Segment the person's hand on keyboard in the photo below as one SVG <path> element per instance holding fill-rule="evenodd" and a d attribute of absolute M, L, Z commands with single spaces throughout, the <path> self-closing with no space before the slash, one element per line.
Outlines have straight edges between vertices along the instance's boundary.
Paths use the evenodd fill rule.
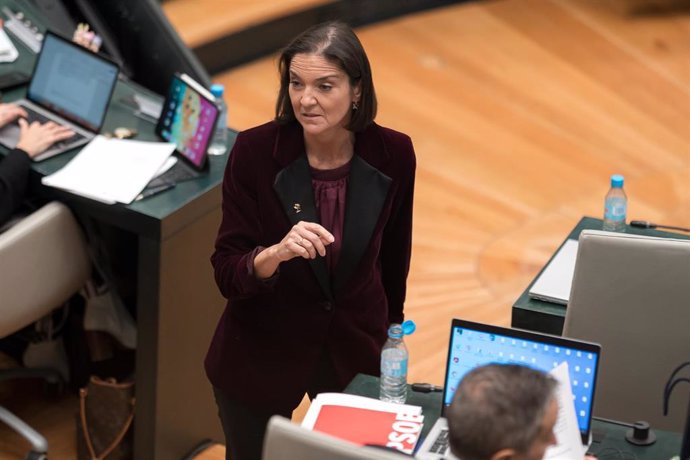
<path fill-rule="evenodd" d="M 10 103 L 0 103 L 0 127 L 4 126 L 12 122 L 21 117 L 27 117 L 28 115 L 26 111 L 18 105 Z"/>
<path fill-rule="evenodd" d="M 17 148 L 21 149 L 28 153 L 31 158 L 44 151 L 55 143 L 69 138 L 75 135 L 74 131 L 66 127 L 50 122 L 43 124 L 36 122 L 30 124 L 23 118 L 19 118 L 20 136 Z"/>

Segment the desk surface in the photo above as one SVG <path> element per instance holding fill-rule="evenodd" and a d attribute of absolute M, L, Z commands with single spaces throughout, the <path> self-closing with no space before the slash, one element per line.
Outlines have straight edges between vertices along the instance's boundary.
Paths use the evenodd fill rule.
<path fill-rule="evenodd" d="M 58 171 L 79 152 L 79 148 L 32 165 L 32 188 L 40 197 L 65 201 L 76 210 L 85 212 L 109 224 L 140 235 L 164 239 L 219 205 L 221 198 L 219 192 L 211 193 L 221 182 L 228 155 L 209 156 L 209 173 L 197 179 L 180 183 L 174 188 L 164 193 L 127 205 L 106 205 L 63 191 L 40 186 L 40 178 Z M 132 96 L 136 93 L 162 101 L 162 97 L 124 78 L 121 74 L 110 103 L 102 132 L 112 131 L 117 127 L 134 128 L 138 133 L 135 140 L 150 141 L 160 141 L 154 131 L 156 123 L 135 116 L 131 103 Z M 12 40 L 19 52 L 19 58 L 11 63 L 3 63 L 0 67 L 0 74 L 18 70 L 31 75 L 37 56 L 13 36 Z M 29 2 L 21 2 L 21 9 L 29 19 L 43 31 L 44 18 Z M 9 102 L 25 97 L 26 87 L 21 87 L 3 93 L 3 102 Z M 15 0 L 0 0 L 0 6 L 8 5 L 12 9 L 17 10 L 18 4 Z M 229 149 L 234 143 L 237 132 L 231 130 L 229 134 Z M 191 201 L 196 201 L 193 210 L 185 208 Z M 0 151 L 4 153 L 8 150 L 0 145 Z"/>
<path fill-rule="evenodd" d="M 528 293 L 534 283 L 546 266 L 551 262 L 552 257 L 527 287 L 514 304 L 512 308 L 512 327 L 537 331 L 561 336 L 565 317 L 566 306 L 531 298 Z M 578 239 L 582 230 L 587 229 L 601 230 L 603 223 L 601 219 L 583 217 L 566 238 L 561 245 L 568 239 Z M 684 239 L 690 239 L 690 235 L 684 234 L 632 227 L 628 225 L 625 233 L 649 236 Z M 554 255 L 558 252 L 559 246 Z"/>
<path fill-rule="evenodd" d="M 593 430 L 597 441 L 592 443 L 590 452 L 602 458 L 635 458 L 639 460 L 668 460 L 680 453 L 681 439 L 680 434 L 656 430 L 657 440 L 655 444 L 643 447 L 635 446 L 625 441 L 625 434 L 628 428 L 614 424 L 595 420 L 593 424 Z M 421 439 L 426 436 L 440 414 L 441 410 L 441 393 L 422 393 L 412 392 L 408 386 L 408 404 L 421 406 L 424 417 L 424 426 Z M 345 393 L 377 398 L 379 393 L 379 378 L 359 373 L 346 388 Z M 619 451 L 623 456 L 618 456 Z"/>
<path fill-rule="evenodd" d="M 220 205 L 221 195 L 215 190 L 222 181 L 224 169 L 228 158 L 228 153 L 218 156 L 209 156 L 209 172 L 196 179 L 179 183 L 176 187 L 164 193 L 126 205 L 120 204 L 106 205 L 64 191 L 53 189 L 47 192 L 38 186 L 39 194 L 65 201 L 78 210 L 83 210 L 105 222 L 131 232 L 150 237 L 164 239 L 216 207 Z M 135 139 L 145 141 L 161 141 L 155 134 L 155 123 L 134 116 L 133 109 L 126 103 L 136 93 L 163 100 L 133 82 L 118 81 L 106 117 L 103 131 L 111 131 L 118 127 L 124 127 L 136 129 L 138 133 Z M 31 168 L 41 177 L 57 171 L 70 161 L 81 149 L 77 149 L 34 164 Z M 237 133 L 230 130 L 228 152 L 234 142 Z M 19 98 L 25 90 L 14 90 L 8 97 Z M 185 207 L 194 200 L 194 209 Z"/>

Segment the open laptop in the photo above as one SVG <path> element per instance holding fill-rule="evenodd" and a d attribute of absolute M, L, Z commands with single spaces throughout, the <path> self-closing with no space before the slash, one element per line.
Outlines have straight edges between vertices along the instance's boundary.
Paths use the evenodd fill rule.
<path fill-rule="evenodd" d="M 583 444 L 588 444 L 590 436 L 592 413 L 601 347 L 596 344 L 533 332 L 454 319 L 451 326 L 443 394 L 442 413 L 417 451 L 416 458 L 426 460 L 455 459 L 448 447 L 448 426 L 444 414 L 451 403 L 456 389 L 465 374 L 476 367 L 492 363 L 524 365 L 548 372 L 563 362 L 568 362 L 577 420 Z"/>
<path fill-rule="evenodd" d="M 117 64 L 74 43 L 51 32 L 47 32 L 44 37 L 42 47 L 37 60 L 25 98 L 15 102 L 28 112 L 28 122 L 38 121 L 42 123 L 50 121 L 69 127 L 75 132 L 74 136 L 54 144 L 42 153 L 34 157 L 33 161 L 41 161 L 89 142 L 101 130 L 119 71 Z M 17 121 L 0 129 L 0 143 L 9 148 L 14 148 L 18 142 L 20 131 L 19 125 Z"/>
<path fill-rule="evenodd" d="M 170 169 L 150 182 L 147 187 L 155 186 L 166 182 L 173 183 L 193 179 L 206 172 L 207 158 L 207 151 L 213 137 L 220 110 L 213 95 L 197 82 L 187 75 L 178 73 L 173 77 L 156 128 L 156 133 L 161 139 L 176 144 L 175 155 L 178 159 L 177 163 Z"/>

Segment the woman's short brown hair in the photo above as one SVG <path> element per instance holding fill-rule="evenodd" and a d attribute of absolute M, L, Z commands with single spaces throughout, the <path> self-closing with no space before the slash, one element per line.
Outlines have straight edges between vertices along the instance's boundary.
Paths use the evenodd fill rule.
<path fill-rule="evenodd" d="M 344 73 L 348 75 L 351 87 L 360 84 L 361 92 L 357 110 L 352 111 L 350 121 L 347 128 L 351 131 L 358 132 L 363 130 L 372 123 L 376 115 L 377 104 L 370 65 L 364 48 L 352 29 L 344 23 L 337 21 L 333 21 L 313 26 L 294 39 L 281 53 L 279 60 L 280 88 L 276 105 L 276 120 L 280 123 L 287 123 L 296 120 L 289 95 L 290 75 L 290 65 L 294 56 L 298 54 L 314 54 L 322 56 L 330 62 L 338 66 Z"/>

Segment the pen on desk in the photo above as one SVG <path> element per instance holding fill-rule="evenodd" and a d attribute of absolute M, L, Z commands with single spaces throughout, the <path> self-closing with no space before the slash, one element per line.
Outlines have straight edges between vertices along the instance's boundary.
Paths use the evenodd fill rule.
<path fill-rule="evenodd" d="M 634 220 L 630 222 L 630 226 L 634 227 L 650 229 L 654 229 L 658 228 L 663 229 L 668 229 L 682 231 L 686 232 L 690 232 L 690 228 L 688 227 L 665 225 L 658 224 L 647 221 L 638 220 Z"/>
<path fill-rule="evenodd" d="M 143 191 L 136 197 L 134 201 L 139 201 L 141 200 L 163 192 L 175 187 L 175 183 L 166 183 L 161 185 L 147 189 Z"/>

